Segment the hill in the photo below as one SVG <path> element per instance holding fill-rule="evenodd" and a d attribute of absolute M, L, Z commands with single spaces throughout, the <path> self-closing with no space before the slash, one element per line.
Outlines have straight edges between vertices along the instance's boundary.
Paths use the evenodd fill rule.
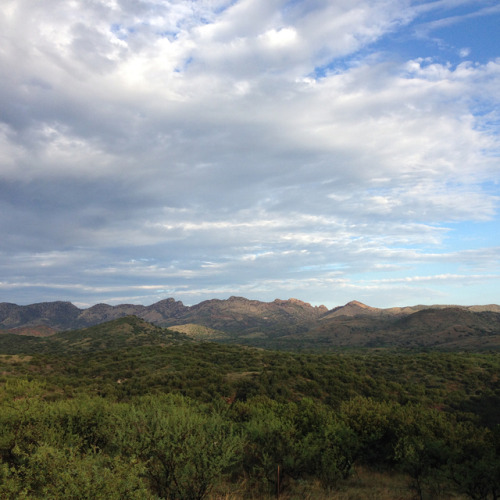
<path fill-rule="evenodd" d="M 182 334 L 159 327 L 134 316 L 126 316 L 126 317 L 113 320 L 89 328 L 55 333 L 49 337 L 21 337 L 11 333 L 0 335 L 0 354 L 39 353 L 63 353 L 67 354 L 96 352 L 106 350 L 150 346 L 162 346 L 175 344 L 183 342 L 190 342 L 189 338 Z"/>
<path fill-rule="evenodd" d="M 355 300 L 330 310 L 323 306 L 316 307 L 297 299 L 279 300 L 265 302 L 232 296 L 228 300 L 211 299 L 192 306 L 185 306 L 182 302 L 169 298 L 148 306 L 127 304 L 117 305 L 98 304 L 87 309 L 80 309 L 68 302 L 41 303 L 26 306 L 4 303 L 0 305 L 0 332 L 44 336 L 56 331 L 79 330 L 132 315 L 158 327 L 168 327 L 194 338 L 255 346 L 288 349 L 331 349 L 351 347 L 371 348 L 376 347 L 462 349 L 471 350 L 500 349 L 500 307 L 496 305 L 468 306 L 421 305 L 383 309 L 371 307 Z"/>
<path fill-rule="evenodd" d="M 288 340 L 307 348 L 316 345 L 334 347 L 385 347 L 408 348 L 435 348 L 453 350 L 480 350 L 500 348 L 500 313 L 488 311 L 474 312 L 465 308 L 448 307 L 422 309 L 412 313 L 404 313 L 388 314 L 383 311 L 348 316 L 332 315 L 323 318 L 318 325 L 310 330 L 305 336 L 291 335 L 279 340 L 284 343 Z"/>

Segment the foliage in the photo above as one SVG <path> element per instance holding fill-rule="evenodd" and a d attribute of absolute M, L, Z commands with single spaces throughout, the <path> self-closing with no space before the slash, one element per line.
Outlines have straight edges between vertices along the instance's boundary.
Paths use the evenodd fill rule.
<path fill-rule="evenodd" d="M 159 496 L 172 499 L 198 500 L 204 498 L 217 480 L 237 462 L 241 445 L 241 438 L 234 433 L 229 422 L 225 421 L 216 413 L 205 413 L 189 404 L 182 398 L 148 397 L 130 411 L 122 415 L 120 426 L 122 430 L 119 439 L 120 448 L 128 455 L 137 457 L 146 465 L 146 476 L 150 483 L 152 491 Z"/>
<path fill-rule="evenodd" d="M 104 342 L 104 349 L 31 350 L 22 342 L 23 352 L 0 355 L 0 498 L 140 498 L 203 499 L 231 485 L 241 490 L 241 496 L 285 494 L 321 487 L 330 492 L 351 483 L 354 470 L 371 470 L 381 474 L 403 474 L 418 498 L 438 498 L 445 494 L 483 500 L 498 499 L 500 470 L 499 386 L 500 355 L 493 353 L 411 353 L 376 351 L 329 354 L 287 353 L 208 343 L 175 341 L 160 330 L 144 332 L 119 322 L 114 341 Z M 127 341 L 127 335 L 142 335 L 142 340 Z M 98 346 L 98 336 L 89 345 Z"/>

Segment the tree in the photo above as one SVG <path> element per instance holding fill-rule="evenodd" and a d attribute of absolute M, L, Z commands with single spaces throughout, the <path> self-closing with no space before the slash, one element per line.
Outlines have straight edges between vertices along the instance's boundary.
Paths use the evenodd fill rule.
<path fill-rule="evenodd" d="M 200 500 L 206 497 L 210 490 L 238 459 L 242 441 L 233 431 L 230 425 L 217 414 L 205 414 L 191 406 L 181 397 L 165 397 L 145 398 L 141 405 L 123 417 L 120 435 L 121 446 L 128 454 L 137 456 L 145 463 L 146 469 L 145 473 L 155 494 L 168 499 L 189 500 Z"/>

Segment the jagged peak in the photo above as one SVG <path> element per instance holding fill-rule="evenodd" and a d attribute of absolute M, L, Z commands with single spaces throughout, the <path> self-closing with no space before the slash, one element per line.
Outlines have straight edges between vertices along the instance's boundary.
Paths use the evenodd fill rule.
<path fill-rule="evenodd" d="M 273 303 L 280 305 L 287 304 L 296 304 L 301 305 L 310 306 L 310 304 L 295 298 L 284 299 L 280 299 L 278 298 L 273 301 Z"/>
<path fill-rule="evenodd" d="M 170 298 L 163 299 L 155 303 L 145 307 L 151 307 L 159 305 L 170 304 L 184 305 L 182 301 L 176 300 L 176 299 L 172 297 L 168 297 Z"/>
<path fill-rule="evenodd" d="M 314 306 L 307 302 L 294 298 L 290 298 L 286 300 L 276 298 L 272 303 L 277 305 L 280 306 L 284 306 L 292 304 L 293 305 L 297 305 L 306 308 L 315 309 L 323 312 L 327 312 L 328 310 L 327 306 L 322 305 L 318 306 Z"/>
<path fill-rule="evenodd" d="M 290 298 L 289 297 L 288 302 L 295 304 L 304 305 L 312 307 L 310 303 L 305 302 L 299 299 L 294 298 Z"/>

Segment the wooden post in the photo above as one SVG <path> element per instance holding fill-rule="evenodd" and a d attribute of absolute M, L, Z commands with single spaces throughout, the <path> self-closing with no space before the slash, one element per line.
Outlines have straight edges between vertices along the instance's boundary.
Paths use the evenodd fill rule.
<path fill-rule="evenodd" d="M 280 494 L 280 467 L 278 464 L 277 469 L 277 483 L 276 498 L 279 500 Z"/>

